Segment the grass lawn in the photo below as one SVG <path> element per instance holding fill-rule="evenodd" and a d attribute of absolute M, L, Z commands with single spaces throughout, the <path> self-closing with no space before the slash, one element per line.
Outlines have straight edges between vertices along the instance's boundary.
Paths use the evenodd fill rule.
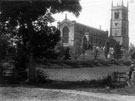
<path fill-rule="evenodd" d="M 36 68 L 44 71 L 44 73 L 48 75 L 49 79 L 53 80 L 55 82 L 50 82 L 42 84 L 38 84 L 33 86 L 18 86 L 12 86 L 8 85 L 7 87 L 0 86 L 0 101 L 134 101 L 135 97 L 135 87 L 128 88 L 130 87 L 122 88 L 109 88 L 104 86 L 102 87 L 95 87 L 97 86 L 92 87 L 91 83 L 88 81 L 95 80 L 96 80 L 104 78 L 109 75 L 113 72 L 116 71 L 123 72 L 127 72 L 129 68 L 129 66 L 121 66 L 115 65 L 111 66 L 101 66 L 86 68 L 72 68 L 64 69 L 66 68 L 56 69 L 46 69 L 41 67 Z M 99 86 L 100 84 L 102 82 L 99 82 Z"/>
<path fill-rule="evenodd" d="M 72 68 L 66 69 L 50 69 L 38 68 L 41 69 L 48 75 L 49 79 L 54 80 L 54 82 L 52 83 L 48 83 L 42 86 L 46 88 L 64 89 L 71 89 L 81 91 L 91 92 L 98 93 L 96 92 L 111 94 L 131 95 L 135 95 L 135 87 L 130 87 L 132 88 L 127 87 L 123 88 L 109 88 L 106 86 L 100 86 L 101 82 L 99 81 L 99 85 L 97 84 L 98 82 L 94 85 L 92 84 L 94 83 L 89 81 L 93 80 L 101 80 L 101 79 L 106 77 L 112 73 L 117 71 L 122 72 L 127 72 L 129 70 L 129 66 L 106 66 L 104 67 L 85 68 L 81 68 L 71 69 Z"/>
<path fill-rule="evenodd" d="M 89 68 L 84 68 L 68 69 L 49 69 L 39 68 L 41 69 L 48 75 L 49 79 L 54 80 L 70 81 L 77 81 L 90 80 L 94 80 L 101 79 L 109 75 L 115 71 L 123 72 L 127 72 L 129 68 L 129 66 L 107 66 L 103 67 L 99 67 Z"/>

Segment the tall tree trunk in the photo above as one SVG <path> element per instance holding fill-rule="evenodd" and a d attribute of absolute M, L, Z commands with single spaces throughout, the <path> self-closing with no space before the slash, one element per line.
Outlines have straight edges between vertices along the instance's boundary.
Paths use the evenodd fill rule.
<path fill-rule="evenodd" d="M 29 79 L 29 83 L 35 83 L 35 74 L 36 70 L 34 61 L 32 52 L 31 51 L 29 58 L 29 70 L 28 75 Z"/>
<path fill-rule="evenodd" d="M 83 60 L 85 60 L 85 53 L 83 53 Z"/>
<path fill-rule="evenodd" d="M 33 38 L 34 30 L 33 31 L 32 21 L 30 21 L 28 22 L 29 32 L 29 37 L 31 42 L 31 46 L 29 56 L 29 75 L 28 73 L 29 77 L 29 82 L 31 83 L 35 83 L 35 71 L 36 71 L 34 63 L 33 54 L 33 48 L 34 46 L 32 42 Z"/>
<path fill-rule="evenodd" d="M 1 59 L 0 62 L 0 83 L 2 83 L 2 76 L 3 72 L 2 74 L 3 71 L 2 70 Z"/>

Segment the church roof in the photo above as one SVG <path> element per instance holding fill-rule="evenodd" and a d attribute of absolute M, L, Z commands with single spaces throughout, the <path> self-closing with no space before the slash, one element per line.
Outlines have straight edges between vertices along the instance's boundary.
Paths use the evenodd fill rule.
<path fill-rule="evenodd" d="M 68 19 L 64 19 L 64 20 L 59 23 L 61 24 L 68 23 L 72 23 L 72 21 Z"/>
<path fill-rule="evenodd" d="M 69 20 L 67 17 L 67 15 L 65 15 L 65 19 L 64 20 L 60 22 L 60 24 L 67 23 L 73 23 L 80 26 L 83 26 L 89 29 L 97 30 L 102 32 L 106 32 L 104 31 L 100 29 L 99 29 L 89 26 L 79 23 L 73 20 L 74 21 Z"/>
<path fill-rule="evenodd" d="M 74 21 L 72 21 L 66 18 L 68 17 L 65 17 L 65 19 L 61 22 L 58 23 L 61 25 L 62 25 L 66 23 L 67 24 L 72 24 L 76 25 L 80 27 L 88 30 L 88 33 L 91 29 L 93 31 L 97 31 L 97 33 L 104 34 L 104 36 L 106 32 L 106 36 L 108 36 L 108 32 L 103 30 L 99 29 L 89 26 L 79 23 L 73 20 Z"/>
<path fill-rule="evenodd" d="M 106 32 L 103 30 L 99 29 L 89 26 L 76 22 L 76 25 L 83 26 L 89 29 L 97 30 L 101 32 Z"/>

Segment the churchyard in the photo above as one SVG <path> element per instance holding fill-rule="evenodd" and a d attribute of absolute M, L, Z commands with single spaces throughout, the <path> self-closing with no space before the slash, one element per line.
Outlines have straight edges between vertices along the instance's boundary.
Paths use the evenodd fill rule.
<path fill-rule="evenodd" d="M 41 73 L 43 77 L 44 78 L 40 79 L 42 81 L 37 81 L 37 83 L 30 85 L 32 84 L 25 83 L 15 84 L 11 84 L 5 83 L 4 85 L 0 85 L 0 100 L 9 101 L 19 101 L 17 100 L 23 101 L 21 100 L 28 101 L 32 101 L 37 100 L 41 101 L 43 100 L 47 101 L 58 100 L 65 100 L 70 101 L 68 100 L 81 101 L 86 100 L 86 101 L 90 100 L 95 101 L 115 101 L 113 100 L 120 101 L 124 101 L 122 100 L 129 101 L 134 101 L 135 88 L 133 87 L 121 87 L 111 88 L 106 84 L 108 83 L 106 77 L 115 71 L 123 72 L 127 72 L 129 68 L 128 62 L 125 66 L 125 62 L 112 61 L 112 62 L 108 61 L 104 62 L 98 61 L 98 63 L 91 60 L 80 61 L 74 61 L 68 60 L 66 61 L 48 61 L 41 63 L 37 64 L 36 68 L 38 72 L 39 71 L 43 71 Z"/>
<path fill-rule="evenodd" d="M 1 31 L 0 40 L 0 101 L 60 101 L 103 101 L 121 101 L 126 100 L 134 101 L 134 96 L 128 96 L 135 94 L 135 86 L 129 87 L 126 84 L 122 85 L 113 81 L 118 78 L 111 74 L 118 72 L 128 72 L 131 62 L 128 56 L 133 56 L 134 59 L 135 57 L 134 47 L 132 51 L 126 53 L 121 44 L 112 38 L 108 36 L 108 31 L 103 31 L 83 25 L 79 24 L 74 21 L 69 21 L 66 15 L 64 22 L 67 23 L 68 21 L 72 24 L 77 26 L 72 26 L 68 28 L 67 24 L 60 29 L 61 24 L 65 24 L 59 22 L 58 28 L 50 24 L 56 20 L 52 16 L 52 14 L 60 13 L 66 11 L 72 12 L 77 18 L 81 14 L 80 12 L 82 8 L 80 4 L 80 0 L 39 0 L 37 1 L 33 0 L 29 0 L 18 2 L 10 0 L 0 0 L 0 16 L 1 14 L 0 23 L 0 33 Z M 128 38 L 127 43 L 123 44 L 126 50 L 128 47 Z M 75 33 L 70 33 L 73 32 L 72 27 Z M 129 33 L 125 33 L 126 36 Z M 112 52 L 111 49 L 115 49 Z M 122 57 L 124 54 L 124 58 Z"/>
<path fill-rule="evenodd" d="M 113 86 L 109 86 L 111 85 L 110 78 L 107 77 L 112 74 L 114 72 L 127 72 L 129 69 L 130 65 L 130 61 L 114 60 L 106 60 L 104 56 L 104 54 L 100 54 L 95 61 L 93 56 L 92 53 L 87 51 L 85 56 L 85 60 L 82 55 L 77 59 L 79 60 L 49 60 L 41 61 L 36 63 L 36 73 L 40 72 L 39 73 L 34 84 L 30 84 L 26 82 L 20 82 L 16 84 L 10 84 L 6 82 L 0 86 L 0 100 L 9 101 L 13 101 L 22 100 L 27 101 L 27 100 L 31 101 L 38 100 L 43 100 L 47 101 L 56 100 L 66 100 L 64 99 L 77 101 L 80 99 L 84 100 L 88 100 L 92 99 L 92 101 L 108 101 L 108 100 L 112 101 L 114 100 L 119 101 L 123 100 L 123 96 L 127 99 L 126 101 L 134 99 L 135 89 L 134 87 L 120 86 L 119 87 Z M 96 93 L 100 93 L 100 97 L 96 96 L 94 96 L 98 94 Z M 109 99 L 105 96 L 112 96 Z M 118 96 L 118 98 L 115 97 Z"/>

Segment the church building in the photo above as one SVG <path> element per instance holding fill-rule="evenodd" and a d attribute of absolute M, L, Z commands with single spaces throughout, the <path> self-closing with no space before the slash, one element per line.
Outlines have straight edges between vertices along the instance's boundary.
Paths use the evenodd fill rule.
<path fill-rule="evenodd" d="M 110 29 L 110 36 L 112 36 L 112 38 L 116 40 L 116 41 L 120 43 L 124 49 L 128 49 L 129 43 L 129 28 L 128 13 L 128 3 L 126 8 L 126 6 L 124 6 L 123 1 L 124 0 L 122 0 L 121 5 L 118 5 L 118 3 L 115 7 L 113 4 L 113 1 L 112 3 L 111 14 Z"/>
<path fill-rule="evenodd" d="M 84 37 L 85 37 L 87 45 L 88 46 L 97 46 L 102 47 L 104 46 L 106 41 L 108 37 L 108 31 L 105 31 L 91 27 L 84 25 L 75 21 L 72 21 L 66 18 L 68 17 L 66 15 L 65 18 L 62 22 L 58 22 L 57 26 L 60 30 L 61 34 L 61 39 L 63 46 L 68 46 L 68 47 L 77 45 L 81 45 L 82 40 L 83 42 Z"/>

